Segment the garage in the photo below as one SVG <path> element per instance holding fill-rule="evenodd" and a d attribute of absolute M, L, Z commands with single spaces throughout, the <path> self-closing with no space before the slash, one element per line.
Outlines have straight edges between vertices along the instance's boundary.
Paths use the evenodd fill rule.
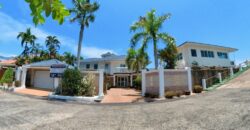
<path fill-rule="evenodd" d="M 50 77 L 50 67 L 53 65 L 64 65 L 67 69 L 68 67 L 72 68 L 72 67 L 63 62 L 56 59 L 52 59 L 52 60 L 43 61 L 30 64 L 26 65 L 23 65 L 21 69 L 22 73 L 21 75 L 17 76 L 18 77 L 22 77 L 20 78 L 21 82 L 21 87 L 26 88 L 35 88 L 49 90 L 54 90 L 55 86 L 58 86 L 59 82 L 59 79 L 56 78 L 56 79 Z"/>
<path fill-rule="evenodd" d="M 50 78 L 50 72 L 48 71 L 35 71 L 34 76 L 34 85 L 32 85 L 36 88 L 49 89 L 53 89 L 54 85 L 54 81 L 53 78 Z"/>

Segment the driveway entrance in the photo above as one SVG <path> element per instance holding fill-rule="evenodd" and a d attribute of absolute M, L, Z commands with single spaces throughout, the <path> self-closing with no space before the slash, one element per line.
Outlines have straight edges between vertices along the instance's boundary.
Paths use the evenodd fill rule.
<path fill-rule="evenodd" d="M 15 93 L 29 95 L 43 97 L 48 97 L 48 96 L 51 91 L 38 89 L 32 88 L 33 89 L 27 88 L 23 89 L 20 89 L 15 91 Z"/>
<path fill-rule="evenodd" d="M 101 103 L 132 103 L 138 101 L 138 100 L 144 98 L 141 96 L 141 92 L 134 89 L 126 88 L 113 88 L 109 90 L 108 89 L 107 93 Z"/>

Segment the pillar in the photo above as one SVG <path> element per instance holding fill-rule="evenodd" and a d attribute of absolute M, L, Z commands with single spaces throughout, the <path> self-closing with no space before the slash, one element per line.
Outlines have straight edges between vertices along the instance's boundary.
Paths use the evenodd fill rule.
<path fill-rule="evenodd" d="M 145 96 L 146 88 L 146 70 L 142 70 L 142 84 L 141 82 L 142 86 L 142 96 Z"/>
<path fill-rule="evenodd" d="M 54 90 L 56 90 L 59 86 L 59 78 L 54 78 Z"/>
<path fill-rule="evenodd" d="M 202 86 L 204 90 L 207 88 L 206 81 L 206 79 L 202 79 Z"/>
<path fill-rule="evenodd" d="M 220 84 L 222 81 L 222 77 L 221 73 L 218 73 L 218 77 Z"/>
<path fill-rule="evenodd" d="M 27 69 L 26 67 L 22 67 L 22 73 L 21 82 L 21 86 L 22 88 L 26 88 L 25 83 L 26 85 L 26 81 Z"/>
<path fill-rule="evenodd" d="M 159 70 L 159 98 L 164 98 L 165 96 L 165 91 L 164 78 L 164 68 L 163 67 L 159 67 L 158 72 Z"/>
<path fill-rule="evenodd" d="M 188 82 L 188 88 L 190 92 L 191 94 L 193 90 L 192 87 L 193 83 L 192 82 L 192 75 L 191 68 L 189 67 L 184 68 L 187 70 Z"/>
<path fill-rule="evenodd" d="M 234 72 L 232 66 L 230 69 L 230 77 L 233 77 L 234 76 Z"/>
<path fill-rule="evenodd" d="M 130 86 L 133 87 L 133 75 L 131 73 L 130 78 Z"/>
<path fill-rule="evenodd" d="M 117 76 L 113 75 L 113 87 L 117 86 L 116 85 L 116 77 Z"/>
<path fill-rule="evenodd" d="M 104 81 L 104 70 L 100 69 L 102 70 L 99 70 L 99 88 L 98 86 L 99 90 L 98 92 L 99 92 L 98 96 L 101 97 L 105 96 L 104 95 L 103 91 Z"/>

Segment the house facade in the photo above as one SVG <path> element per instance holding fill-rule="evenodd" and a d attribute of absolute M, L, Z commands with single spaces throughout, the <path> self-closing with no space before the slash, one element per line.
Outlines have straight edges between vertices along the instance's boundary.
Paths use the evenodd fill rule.
<path fill-rule="evenodd" d="M 194 42 L 186 42 L 178 46 L 178 55 L 177 68 L 192 67 L 192 66 L 209 67 L 215 67 L 213 66 L 220 67 L 230 67 L 234 66 L 234 61 L 231 60 L 229 56 L 229 54 L 234 52 L 238 50 L 234 48 L 220 46 L 216 45 L 207 44 Z"/>
<path fill-rule="evenodd" d="M 134 73 L 128 69 L 125 61 L 126 57 L 125 55 L 116 55 L 108 52 L 108 53 L 102 55 L 101 58 L 94 58 L 84 59 L 80 64 L 80 70 L 83 71 L 95 71 L 100 69 L 104 70 L 105 74 L 112 78 L 112 86 L 121 87 L 133 86 L 132 79 L 133 81 Z"/>

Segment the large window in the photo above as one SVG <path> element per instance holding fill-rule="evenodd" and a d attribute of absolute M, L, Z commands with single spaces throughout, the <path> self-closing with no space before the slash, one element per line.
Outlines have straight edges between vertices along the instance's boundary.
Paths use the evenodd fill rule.
<path fill-rule="evenodd" d="M 214 52 L 213 51 L 209 51 L 201 50 L 201 56 L 203 57 L 214 58 Z"/>
<path fill-rule="evenodd" d="M 195 49 L 191 49 L 191 53 L 192 57 L 197 57 L 197 51 Z"/>
<path fill-rule="evenodd" d="M 86 64 L 86 69 L 90 69 L 90 64 Z"/>
<path fill-rule="evenodd" d="M 219 58 L 224 59 L 228 59 L 228 54 L 226 53 L 221 52 L 217 52 Z"/>
<path fill-rule="evenodd" d="M 177 56 L 177 60 L 182 60 L 183 58 L 182 52 L 181 54 L 180 52 Z"/>
<path fill-rule="evenodd" d="M 98 68 L 98 64 L 94 64 L 94 69 L 97 70 Z"/>

